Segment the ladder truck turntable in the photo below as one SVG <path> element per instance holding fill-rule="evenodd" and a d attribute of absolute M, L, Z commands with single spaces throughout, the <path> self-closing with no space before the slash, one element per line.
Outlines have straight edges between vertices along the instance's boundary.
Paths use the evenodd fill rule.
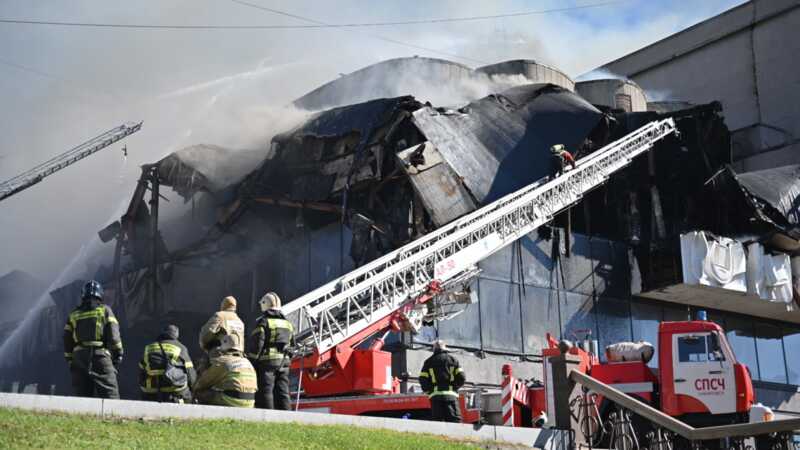
<path fill-rule="evenodd" d="M 425 418 L 431 404 L 423 393 L 400 393 L 400 381 L 391 374 L 391 353 L 382 350 L 385 336 L 391 331 L 418 331 L 425 322 L 452 317 L 449 307 L 470 303 L 467 285 L 480 272 L 476 264 L 552 219 L 558 214 L 578 202 L 588 192 L 606 182 L 612 174 L 627 166 L 635 157 L 652 149 L 656 142 L 678 131 L 672 118 L 652 122 L 576 162 L 576 167 L 553 179 L 542 179 L 479 209 L 284 305 L 283 312 L 296 326 L 296 342 L 291 368 L 299 372 L 299 389 L 305 395 L 295 406 L 300 410 L 345 414 Z M 643 361 L 600 363 L 597 356 L 576 345 L 567 350 L 581 359 L 579 370 L 659 408 L 671 416 L 691 417 L 697 423 L 709 418 L 747 415 L 755 399 L 748 370 L 737 362 L 721 328 L 710 321 L 664 322 L 659 327 L 659 370 L 650 369 Z M 546 402 L 548 357 L 560 355 L 559 343 L 548 335 L 548 348 L 542 349 L 545 378 L 544 386 L 529 387 L 512 376 L 509 364 L 503 367 L 505 382 L 511 389 L 513 409 L 508 425 L 533 427 L 533 418 L 544 417 L 553 402 Z M 481 405 L 472 404 L 477 392 L 462 388 L 460 403 L 464 423 L 475 423 L 482 419 Z"/>

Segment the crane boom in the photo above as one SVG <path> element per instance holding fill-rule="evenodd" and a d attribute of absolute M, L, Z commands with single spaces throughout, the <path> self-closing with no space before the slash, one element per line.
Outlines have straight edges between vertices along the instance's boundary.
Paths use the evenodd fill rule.
<path fill-rule="evenodd" d="M 37 166 L 0 184 L 0 201 L 5 199 L 37 183 L 46 177 L 119 141 L 141 129 L 142 121 L 138 123 L 124 124 L 107 131 Z"/>
<path fill-rule="evenodd" d="M 308 293 L 285 305 L 283 311 L 297 326 L 297 341 L 305 359 L 321 362 L 331 357 L 328 353 L 338 346 L 379 331 L 378 325 L 385 328 L 388 318 L 401 311 L 407 311 L 430 291 L 430 286 L 463 281 L 470 278 L 478 262 L 553 219 L 559 213 L 577 202 L 588 192 L 606 182 L 613 173 L 625 167 L 637 156 L 651 149 L 656 142 L 677 130 L 672 118 L 650 123 L 578 161 L 576 168 L 552 179 L 543 179 L 489 204 L 429 234 L 375 260 Z"/>

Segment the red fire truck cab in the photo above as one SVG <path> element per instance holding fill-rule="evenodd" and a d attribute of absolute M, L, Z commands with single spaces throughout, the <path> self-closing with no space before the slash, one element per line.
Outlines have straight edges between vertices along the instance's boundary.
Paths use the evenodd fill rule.
<path fill-rule="evenodd" d="M 713 322 L 702 320 L 680 322 L 664 322 L 660 324 L 658 334 L 658 368 L 649 367 L 644 359 L 601 363 L 598 357 L 580 346 L 572 346 L 568 352 L 581 358 L 578 369 L 598 380 L 689 424 L 696 427 L 746 422 L 750 421 L 748 414 L 754 402 L 754 392 L 749 372 L 746 366 L 737 361 L 721 327 Z M 561 354 L 557 342 L 548 335 L 549 347 L 543 351 L 545 370 L 545 386 L 531 388 L 533 395 L 528 395 L 533 418 L 539 417 L 547 411 L 548 387 L 547 358 Z M 599 414 L 605 418 L 613 408 L 609 402 L 598 396 L 597 402 Z"/>

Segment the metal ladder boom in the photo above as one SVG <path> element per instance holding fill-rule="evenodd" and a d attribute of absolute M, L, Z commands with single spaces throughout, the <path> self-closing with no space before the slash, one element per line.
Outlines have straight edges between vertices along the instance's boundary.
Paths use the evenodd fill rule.
<path fill-rule="evenodd" d="M 131 124 L 124 124 L 107 131 L 35 167 L 0 184 L 0 201 L 29 187 L 39 182 L 46 177 L 62 169 L 103 149 L 140 130 L 142 122 Z"/>
<path fill-rule="evenodd" d="M 583 195 L 604 183 L 610 175 L 626 166 L 637 156 L 651 149 L 657 141 L 677 131 L 672 118 L 650 123 L 578 161 L 576 168 L 553 179 L 543 179 L 493 202 L 433 232 L 321 286 L 285 305 L 282 310 L 297 326 L 298 347 L 314 350 L 318 355 L 330 350 L 413 301 L 426 290 L 432 281 L 444 282 L 457 279 L 473 269 L 478 262 L 553 219 L 556 215 L 581 199 Z"/>

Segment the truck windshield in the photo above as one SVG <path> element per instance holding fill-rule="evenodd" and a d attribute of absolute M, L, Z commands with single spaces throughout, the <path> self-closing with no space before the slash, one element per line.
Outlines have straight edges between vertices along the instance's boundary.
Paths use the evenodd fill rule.
<path fill-rule="evenodd" d="M 720 361 L 724 361 L 724 356 L 719 344 L 718 337 L 714 334 L 697 335 L 678 337 L 678 344 L 679 362 L 697 362 Z"/>

